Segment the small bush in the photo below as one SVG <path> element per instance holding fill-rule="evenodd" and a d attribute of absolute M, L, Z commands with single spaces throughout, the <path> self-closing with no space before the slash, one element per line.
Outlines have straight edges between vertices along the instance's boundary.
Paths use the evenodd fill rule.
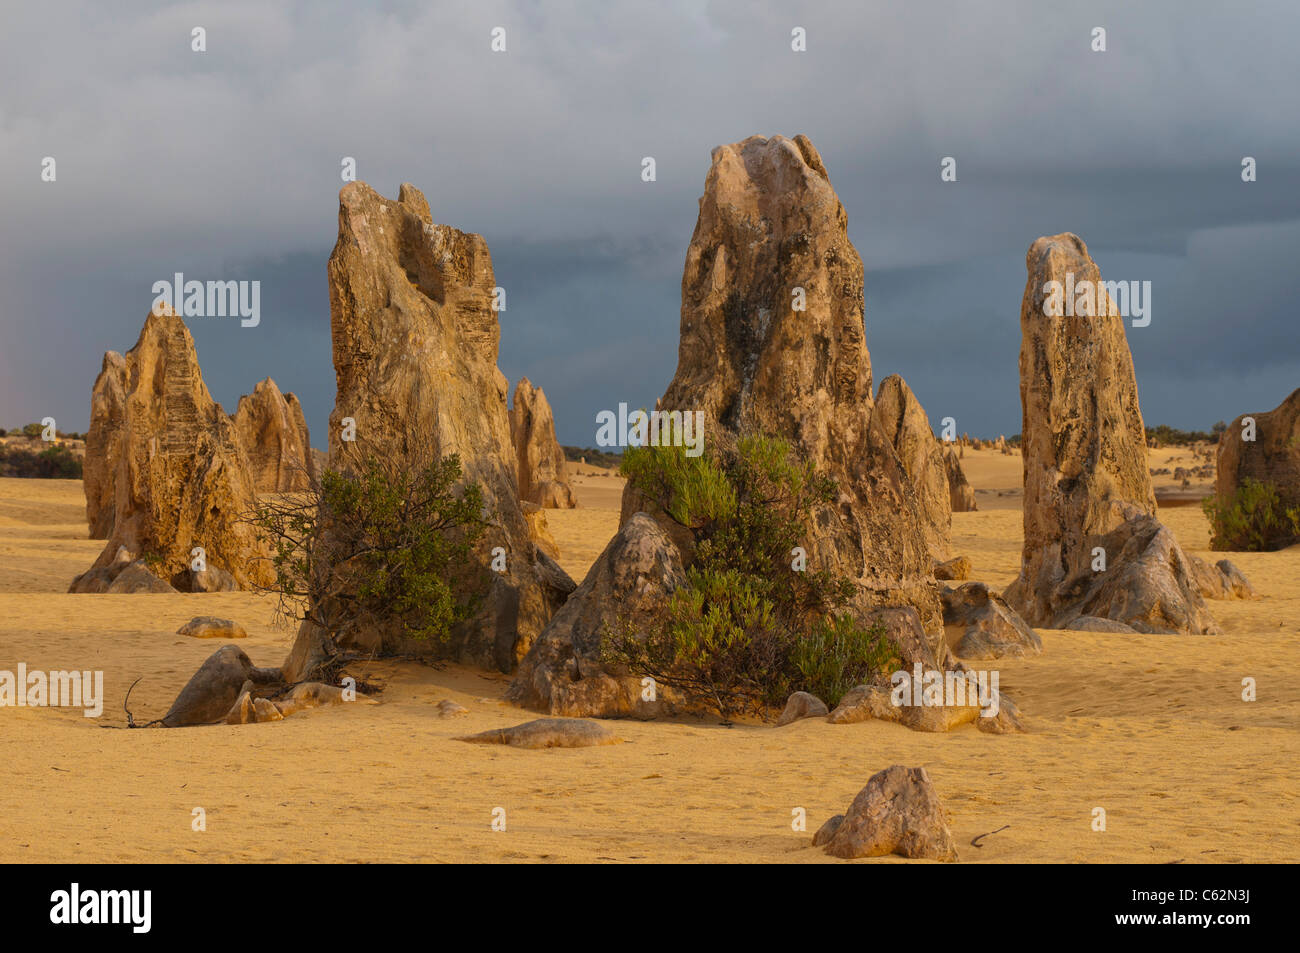
<path fill-rule="evenodd" d="M 461 484 L 460 457 L 453 455 L 412 466 L 400 461 L 367 459 L 354 474 L 329 470 L 305 493 L 259 499 L 252 523 L 269 547 L 276 581 L 269 589 L 279 595 L 280 616 L 309 619 L 335 635 L 370 625 L 408 638 L 446 641 L 455 625 L 473 616 L 486 592 L 489 574 L 475 554 L 475 545 L 486 529 L 482 491 L 476 483 Z"/>
<path fill-rule="evenodd" d="M 795 643 L 792 659 L 803 689 L 817 696 L 832 708 L 854 687 L 872 680 L 874 676 L 894 671 L 900 663 L 894 646 L 885 636 L 885 627 L 878 622 L 864 629 L 849 615 L 841 614 L 825 618 L 813 627 L 809 633 Z"/>
<path fill-rule="evenodd" d="M 756 435 L 741 439 L 734 450 L 687 457 L 682 447 L 633 447 L 624 454 L 622 471 L 632 485 L 695 537 L 695 557 L 686 571 L 687 581 L 671 598 L 662 618 L 641 632 L 625 622 L 605 641 L 604 660 L 682 691 L 692 701 L 713 707 L 725 719 L 744 711 L 760 712 L 783 703 L 793 690 L 807 690 L 833 704 L 850 688 L 886 668 L 894 655 L 880 629 L 867 629 L 837 610 L 855 593 L 854 583 L 824 570 L 794 569 L 794 551 L 804 537 L 814 508 L 836 499 L 836 484 L 796 458 L 789 443 Z"/>
<path fill-rule="evenodd" d="M 1202 506 L 1212 528 L 1211 548 L 1220 551 L 1266 551 L 1282 548 L 1300 540 L 1300 507 L 1284 506 L 1276 485 L 1247 478 L 1226 503 L 1212 497 L 1203 501 Z"/>

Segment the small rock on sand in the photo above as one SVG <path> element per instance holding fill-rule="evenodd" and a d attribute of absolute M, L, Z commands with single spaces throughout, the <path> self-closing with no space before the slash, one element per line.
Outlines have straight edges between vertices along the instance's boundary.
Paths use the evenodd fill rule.
<path fill-rule="evenodd" d="M 609 728 L 595 721 L 565 718 L 542 718 L 511 727 L 492 730 L 473 735 L 459 737 L 455 740 L 481 744 L 500 744 L 533 749 L 560 747 L 568 748 L 616 744 L 621 741 Z"/>
<path fill-rule="evenodd" d="M 247 638 L 247 634 L 243 627 L 234 621 L 207 616 L 208 617 L 195 617 L 178 629 L 177 634 L 198 638 L 211 638 L 238 639 Z"/>

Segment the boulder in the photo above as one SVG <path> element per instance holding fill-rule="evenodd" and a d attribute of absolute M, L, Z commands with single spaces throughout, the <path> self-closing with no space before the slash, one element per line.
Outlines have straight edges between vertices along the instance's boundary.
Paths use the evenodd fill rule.
<path fill-rule="evenodd" d="M 1190 554 L 1188 558 L 1191 565 L 1198 589 L 1204 598 L 1221 600 L 1248 599 L 1257 597 L 1255 591 L 1243 573 L 1230 560 L 1224 559 L 1212 565 L 1207 561 Z"/>
<path fill-rule="evenodd" d="M 243 521 L 255 503 L 254 490 L 232 421 L 210 395 L 202 379 L 192 337 L 181 318 L 161 304 L 147 317 L 138 342 L 124 357 L 126 392 L 113 482 L 115 511 L 111 535 L 91 570 L 107 567 L 122 547 L 146 560 L 160 578 L 183 585 L 195 548 L 203 549 L 208 566 L 226 570 L 242 588 L 271 583 L 273 574 L 253 527 Z"/>
<path fill-rule="evenodd" d="M 527 378 L 522 378 L 516 386 L 512 407 L 509 414 L 513 443 L 517 459 L 520 499 L 547 508 L 574 508 L 578 504 L 568 481 L 565 455 L 556 438 L 552 411 L 542 389 L 534 387 Z"/>
<path fill-rule="evenodd" d="M 686 581 L 680 555 L 665 532 L 648 514 L 638 513 L 625 523 L 599 556 L 582 583 L 537 638 L 508 689 L 506 699 L 523 706 L 570 717 L 651 716 L 659 712 L 663 699 L 643 701 L 640 679 L 607 669 L 602 659 L 604 637 L 622 624 L 640 628 L 659 619 L 672 593 Z"/>
<path fill-rule="evenodd" d="M 247 457 L 254 488 L 259 492 L 277 493 L 308 490 L 315 476 L 315 463 L 311 454 L 309 433 L 300 403 L 294 394 L 282 394 L 274 380 L 268 377 L 256 385 L 253 394 L 241 397 L 234 417 L 235 428 Z"/>
<path fill-rule="evenodd" d="M 281 673 L 279 669 L 255 667 L 239 646 L 226 645 L 215 652 L 203 663 L 182 690 L 169 710 L 161 720 L 165 727 L 177 727 L 217 723 L 225 719 L 246 688 L 245 683 L 260 684 L 272 684 L 280 681 Z"/>
<path fill-rule="evenodd" d="M 89 525 L 89 537 L 93 539 L 107 539 L 112 531 L 115 515 L 115 476 L 121 451 L 121 435 L 125 414 L 127 384 L 125 360 L 121 354 L 109 350 L 103 357 L 102 368 L 93 385 L 90 420 L 83 465 L 83 487 L 86 500 L 86 514 Z"/>
<path fill-rule="evenodd" d="M 1247 479 L 1276 486 L 1282 510 L 1300 506 L 1300 389 L 1296 389 L 1273 411 L 1254 413 L 1237 417 L 1220 437 L 1216 458 L 1216 497 L 1221 505 L 1228 505 Z M 1267 533 L 1262 547 L 1274 551 L 1300 541 L 1293 529 L 1282 522 Z M 1253 434 L 1249 430 L 1247 416 L 1254 421 Z M 1215 548 L 1228 548 L 1216 540 Z"/>
<path fill-rule="evenodd" d="M 529 749 L 589 747 L 616 744 L 621 741 L 609 728 L 597 722 L 574 718 L 544 718 L 501 729 L 495 729 L 472 735 L 459 737 L 454 740 L 478 744 L 500 744 Z"/>
<path fill-rule="evenodd" d="M 958 454 L 950 447 L 945 450 L 944 456 L 945 468 L 949 487 L 951 512 L 975 512 L 977 508 L 974 489 L 967 480 L 959 462 Z"/>
<path fill-rule="evenodd" d="M 916 397 L 900 375 L 889 375 L 881 383 L 876 396 L 875 413 L 913 486 L 916 501 L 932 556 L 938 561 L 949 556 L 951 528 L 951 500 L 943 445 L 933 434 L 928 417 Z"/>
<path fill-rule="evenodd" d="M 855 798 L 842 819 L 822 838 L 827 854 L 848 859 L 896 854 L 906 857 L 950 861 L 957 860 L 956 846 L 946 815 L 925 769 L 895 765 L 873 775 Z"/>
<path fill-rule="evenodd" d="M 847 217 L 816 148 L 806 137 L 756 136 L 714 150 L 684 268 L 678 367 L 655 411 L 660 422 L 673 412 L 703 414 L 706 452 L 730 446 L 743 434 L 761 433 L 787 440 L 802 459 L 837 481 L 839 500 L 816 509 L 807 541 L 808 569 L 830 571 L 859 585 L 855 609 L 889 605 L 914 605 L 930 631 L 941 629 L 941 615 L 931 576 L 932 560 L 917 494 L 876 410 L 870 362 L 863 328 L 863 264 L 847 233 Z M 629 487 L 624 493 L 621 522 L 644 510 L 660 521 L 689 563 L 692 553 L 673 521 Z"/>
<path fill-rule="evenodd" d="M 496 574 L 475 618 L 458 627 L 447 647 L 407 638 L 399 626 L 359 623 L 340 635 L 338 648 L 387 653 L 448 653 L 468 664 L 511 671 L 573 588 L 573 581 L 533 543 L 519 500 L 518 471 L 507 410 L 507 381 L 496 365 L 500 330 L 494 304 L 496 286 L 489 249 L 481 236 L 434 223 L 425 197 L 411 185 L 402 184 L 397 201 L 390 201 L 360 181 L 347 184 L 340 191 L 338 239 L 328 264 L 333 349 L 337 394 L 330 420 L 330 467 L 349 473 L 370 455 L 415 468 L 458 453 L 465 479 L 480 486 L 491 522 L 475 553 L 486 568 L 496 547 L 506 550 L 506 572 Z M 294 652 L 300 660 L 320 656 L 322 631 L 312 625 L 302 626 Z M 354 439 L 343 439 L 345 420 Z"/>
<path fill-rule="evenodd" d="M 790 696 L 783 711 L 778 720 L 777 726 L 781 727 L 802 719 L 826 716 L 829 712 L 827 705 L 820 699 L 806 691 L 797 691 Z"/>
<path fill-rule="evenodd" d="M 1003 596 L 1032 627 L 1063 627 L 1080 614 L 1108 618 L 1145 631 L 1217 632 L 1200 594 L 1187 575 L 1188 562 L 1174 538 L 1155 521 L 1156 503 L 1147 468 L 1146 440 L 1133 367 L 1122 318 L 1110 300 L 1085 244 L 1076 235 L 1066 233 L 1035 240 L 1026 256 L 1028 277 L 1021 307 L 1020 389 L 1023 413 L 1022 444 L 1024 482 L 1022 566 L 1019 575 Z M 1107 551 L 1107 570 L 1092 569 L 1099 545 Z M 1158 551 L 1170 555 L 1167 565 L 1156 565 Z M 1125 592 L 1121 585 L 1140 586 L 1142 592 Z"/>
<path fill-rule="evenodd" d="M 1141 633 L 1184 633 L 1218 635 L 1222 632 L 1205 605 L 1191 560 L 1181 549 L 1171 531 L 1152 516 L 1137 514 L 1107 534 L 1087 541 L 1106 553 L 1107 569 L 1095 572 L 1088 564 L 1058 585 L 1054 610 L 1042 627 L 1075 629 L 1081 616 L 1098 617 L 1121 623 Z"/>
<path fill-rule="evenodd" d="M 1040 654 L 1042 649 L 1041 639 L 1001 597 L 990 591 L 987 585 L 981 582 L 971 582 L 954 589 L 945 587 L 942 592 L 945 626 L 955 630 L 956 640 L 952 650 L 957 657 L 967 659 L 1015 658 Z"/>
<path fill-rule="evenodd" d="M 177 634 L 198 638 L 211 638 L 238 639 L 247 638 L 247 633 L 242 626 L 232 620 L 222 619 L 209 616 L 200 616 L 192 619 L 177 630 Z"/>
<path fill-rule="evenodd" d="M 464 717 L 469 715 L 469 710 L 463 706 L 448 699 L 444 699 L 437 704 L 436 709 L 440 718 Z"/>
<path fill-rule="evenodd" d="M 969 579 L 972 571 L 972 565 L 969 557 L 963 555 L 955 557 L 949 560 L 936 564 L 934 570 L 935 578 L 939 580 L 952 581 L 961 581 Z"/>
<path fill-rule="evenodd" d="M 75 578 L 68 589 L 69 593 L 103 593 L 124 594 L 147 593 L 174 593 L 179 591 L 157 575 L 151 566 L 120 545 L 112 561 L 104 566 L 91 569 Z"/>

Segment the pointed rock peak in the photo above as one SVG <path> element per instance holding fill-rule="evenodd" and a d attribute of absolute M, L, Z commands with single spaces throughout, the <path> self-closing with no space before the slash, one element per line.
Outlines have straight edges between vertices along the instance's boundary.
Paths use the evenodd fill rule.
<path fill-rule="evenodd" d="M 410 183 L 402 183 L 399 190 L 399 203 L 407 208 L 420 219 L 426 225 L 432 226 L 433 222 L 429 205 L 423 193 Z"/>

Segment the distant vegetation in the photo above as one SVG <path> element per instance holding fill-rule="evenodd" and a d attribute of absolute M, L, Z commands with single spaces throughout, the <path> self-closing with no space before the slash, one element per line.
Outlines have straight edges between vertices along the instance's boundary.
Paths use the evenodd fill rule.
<path fill-rule="evenodd" d="M 621 464 L 623 458 L 621 454 L 612 453 L 605 450 L 570 446 L 562 446 L 566 460 L 576 462 L 584 458 L 586 463 L 596 466 L 610 468 L 618 468 Z"/>
<path fill-rule="evenodd" d="M 686 571 L 687 583 L 674 593 L 662 617 L 647 632 L 625 625 L 606 644 L 605 660 L 682 691 L 692 701 L 715 708 L 724 719 L 746 710 L 759 712 L 782 704 L 793 690 L 808 690 L 833 707 L 849 689 L 891 669 L 897 659 L 881 625 L 864 626 L 842 609 L 855 590 L 851 580 L 803 566 L 794 550 L 806 536 L 813 508 L 836 500 L 836 483 L 797 458 L 789 443 L 769 437 L 742 438 L 735 450 L 688 458 L 683 447 L 629 447 L 623 458 L 622 473 L 666 515 L 693 533 L 696 554 Z"/>
<path fill-rule="evenodd" d="M 0 444 L 0 477 L 79 479 L 83 476 L 83 463 L 67 447 L 56 444 L 38 452 L 25 447 Z"/>
<path fill-rule="evenodd" d="M 1227 426 L 1225 422 L 1220 421 L 1214 425 L 1211 432 L 1197 431 L 1184 431 L 1164 425 L 1145 428 L 1148 446 L 1153 443 L 1158 447 L 1175 446 L 1185 446 L 1200 442 L 1217 443 L 1221 433 L 1225 431 Z"/>

